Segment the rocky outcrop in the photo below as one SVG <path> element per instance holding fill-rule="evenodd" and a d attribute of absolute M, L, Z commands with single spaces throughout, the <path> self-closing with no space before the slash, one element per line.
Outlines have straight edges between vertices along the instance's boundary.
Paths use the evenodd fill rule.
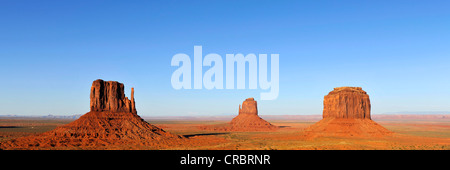
<path fill-rule="evenodd" d="M 323 118 L 348 118 L 367 119 L 371 119 L 370 114 L 371 107 L 370 103 L 369 96 L 361 87 L 337 87 L 339 88 L 334 88 L 334 90 L 324 97 L 324 101 L 323 103 L 324 107 L 323 112 Z"/>
<path fill-rule="evenodd" d="M 338 87 L 325 96 L 324 99 L 323 119 L 304 130 L 304 136 L 308 138 L 325 137 L 333 136 L 348 137 L 380 137 L 392 134 L 391 132 L 375 122 L 371 118 L 370 112 L 371 108 L 369 96 L 361 87 Z"/>
<path fill-rule="evenodd" d="M 98 79 L 93 82 L 92 84 L 90 96 L 90 111 L 96 111 L 100 112 L 100 111 L 123 112 L 127 112 L 136 113 L 134 98 L 134 88 L 131 89 L 131 100 L 125 97 L 124 90 L 124 85 L 116 81 L 105 81 Z"/>
<path fill-rule="evenodd" d="M 253 99 L 255 98 L 248 98 L 241 104 L 243 105 L 239 105 L 239 115 L 258 115 L 257 104 L 257 102 Z"/>
<path fill-rule="evenodd" d="M 265 120 L 258 116 L 257 102 L 252 98 L 248 98 L 241 104 L 243 105 L 239 105 L 239 115 L 234 118 L 228 124 L 222 125 L 205 126 L 199 127 L 204 130 L 227 131 L 272 131 L 278 129 L 278 127 L 273 125 Z"/>

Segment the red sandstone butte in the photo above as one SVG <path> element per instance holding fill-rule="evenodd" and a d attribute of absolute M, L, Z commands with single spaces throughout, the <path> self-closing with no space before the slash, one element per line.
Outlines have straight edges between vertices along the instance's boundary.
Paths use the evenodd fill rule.
<path fill-rule="evenodd" d="M 257 104 L 257 102 L 253 99 L 255 98 L 248 98 L 241 104 L 243 105 L 239 105 L 239 115 L 258 115 Z"/>
<path fill-rule="evenodd" d="M 315 124 L 304 130 L 305 136 L 311 138 L 329 136 L 343 136 L 347 137 L 351 136 L 366 137 L 379 137 L 388 135 L 393 133 L 371 120 L 371 114 L 370 116 L 371 106 L 369 96 L 361 87 L 338 87 L 325 96 L 324 99 L 323 119 Z"/>
<path fill-rule="evenodd" d="M 223 125 L 209 126 L 205 126 L 199 128 L 206 130 L 227 131 L 272 131 L 278 129 L 278 127 L 271 124 L 258 116 L 257 102 L 252 98 L 248 98 L 241 104 L 243 105 L 239 105 L 239 115 L 234 118 L 227 124 Z"/>
<path fill-rule="evenodd" d="M 127 112 L 136 113 L 134 97 L 134 88 L 131 88 L 131 100 L 125 97 L 124 90 L 124 85 L 116 81 L 105 81 L 98 79 L 93 82 L 91 87 L 90 100 L 90 107 L 91 111 L 100 111 L 123 112 Z"/>
<path fill-rule="evenodd" d="M 351 118 L 370 119 L 370 113 L 371 107 L 370 103 L 369 96 L 361 87 L 337 87 L 339 88 L 334 88 L 334 90 L 324 97 L 324 101 L 323 118 Z"/>
<path fill-rule="evenodd" d="M 72 147 L 84 149 L 98 149 L 98 147 L 107 147 L 108 149 L 115 148 L 114 146 L 124 146 L 128 147 L 137 146 L 149 146 L 156 148 L 176 143 L 185 137 L 172 134 L 145 121 L 138 115 L 135 108 L 134 93 L 134 88 L 131 89 L 131 99 L 125 97 L 123 84 L 116 81 L 104 81 L 99 79 L 92 83 L 90 99 L 90 107 L 91 111 L 85 114 L 78 119 L 68 124 L 58 127 L 53 130 L 37 135 L 14 139 L 1 144 L 0 148 L 7 149 L 37 149 L 61 147 L 63 148 Z"/>

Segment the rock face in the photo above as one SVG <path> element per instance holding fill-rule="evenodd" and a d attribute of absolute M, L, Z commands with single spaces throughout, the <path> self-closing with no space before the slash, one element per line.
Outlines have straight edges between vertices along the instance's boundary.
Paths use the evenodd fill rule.
<path fill-rule="evenodd" d="M 370 119 L 370 113 L 371 107 L 369 97 L 367 93 L 360 87 L 337 87 L 339 88 L 334 88 L 334 90 L 324 97 L 324 101 L 323 118 L 349 118 L 366 119 Z"/>
<path fill-rule="evenodd" d="M 278 127 L 271 124 L 265 120 L 258 116 L 257 102 L 252 98 L 248 98 L 241 104 L 243 105 L 239 105 L 239 115 L 234 118 L 229 123 L 224 125 L 206 126 L 200 127 L 200 128 L 205 130 L 226 131 L 272 131 L 278 129 Z"/>
<path fill-rule="evenodd" d="M 308 128 L 304 130 L 304 135 L 309 138 L 335 136 L 352 137 L 354 136 L 359 137 L 380 137 L 392 134 L 391 132 L 375 122 L 371 118 L 370 111 L 371 107 L 370 103 L 369 96 L 361 87 L 338 87 L 325 96 L 324 100 L 323 119 Z"/>
<path fill-rule="evenodd" d="M 255 98 L 248 98 L 242 103 L 242 107 L 240 104 L 239 107 L 239 115 L 258 115 L 257 104 L 257 102 L 253 99 Z"/>
<path fill-rule="evenodd" d="M 53 130 L 38 135 L 25 137 L 12 140 L 2 144 L 1 148 L 14 149 L 52 148 L 55 147 L 75 147 L 85 149 L 101 149 L 101 147 L 114 148 L 114 146 L 125 146 L 129 147 L 136 146 L 143 146 L 156 149 L 186 139 L 183 137 L 169 133 L 160 128 L 150 124 L 137 115 L 134 99 L 134 88 L 131 89 L 131 100 L 124 96 L 124 84 L 114 81 L 109 81 L 97 80 L 93 82 L 91 89 L 90 104 L 91 111 L 85 114 L 78 119 L 68 124 L 58 127 Z"/>
<path fill-rule="evenodd" d="M 131 100 L 125 97 L 124 90 L 124 85 L 116 81 L 105 81 L 98 79 L 93 82 L 92 84 L 90 96 L 90 107 L 91 111 L 96 111 L 100 112 L 100 111 L 123 112 L 127 112 L 136 113 L 134 98 L 134 88 L 131 89 Z"/>

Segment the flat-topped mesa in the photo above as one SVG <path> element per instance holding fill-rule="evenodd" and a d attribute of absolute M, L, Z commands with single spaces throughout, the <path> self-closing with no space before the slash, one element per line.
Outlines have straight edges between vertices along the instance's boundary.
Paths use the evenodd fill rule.
<path fill-rule="evenodd" d="M 371 108 L 369 96 L 361 87 L 337 87 L 327 95 L 324 97 L 324 101 L 323 118 L 346 118 L 367 119 L 371 119 L 370 112 Z"/>
<path fill-rule="evenodd" d="M 307 128 L 303 130 L 303 136 L 306 138 L 312 138 L 336 136 L 341 137 L 381 137 L 393 134 L 393 133 L 375 122 L 376 121 L 371 120 L 370 112 L 371 106 L 368 94 L 359 87 L 339 87 L 336 88 L 324 97 L 324 102 L 323 119 Z"/>
<path fill-rule="evenodd" d="M 240 104 L 239 107 L 239 115 L 243 114 L 250 115 L 258 115 L 257 104 L 257 102 L 253 99 L 255 98 L 248 98 L 242 103 L 242 107 Z"/>
<path fill-rule="evenodd" d="M 92 84 L 90 96 L 90 107 L 91 111 L 101 111 L 122 112 L 126 112 L 137 113 L 135 108 L 134 93 L 134 88 L 131 89 L 131 100 L 125 97 L 124 90 L 124 85 L 116 81 L 105 81 L 98 79 L 93 82 Z"/>

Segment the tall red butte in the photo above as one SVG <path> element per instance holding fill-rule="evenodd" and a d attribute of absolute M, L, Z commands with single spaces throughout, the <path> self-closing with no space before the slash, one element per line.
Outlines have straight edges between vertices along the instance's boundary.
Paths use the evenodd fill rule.
<path fill-rule="evenodd" d="M 351 136 L 360 137 L 380 137 L 392 134 L 391 132 L 372 120 L 370 115 L 371 107 L 369 96 L 361 87 L 338 87 L 325 96 L 324 99 L 323 119 L 315 124 L 304 130 L 305 136 L 313 138 L 318 137 L 334 136 L 353 137 Z"/>
<path fill-rule="evenodd" d="M 25 137 L 12 140 L 2 144 L 0 147 L 4 149 L 32 149 L 62 147 L 71 147 L 83 149 L 96 149 L 103 147 L 108 149 L 115 148 L 110 146 L 118 146 L 118 149 L 123 149 L 119 146 L 133 147 L 134 146 L 152 146 L 156 149 L 168 144 L 172 144 L 183 137 L 166 132 L 162 129 L 148 123 L 138 116 L 135 106 L 134 95 L 134 88 L 131 89 L 131 99 L 125 97 L 123 84 L 116 81 L 105 81 L 98 79 L 92 83 L 90 98 L 90 111 L 82 116 L 78 119 L 66 125 L 58 127 L 53 130 L 38 135 Z"/>

